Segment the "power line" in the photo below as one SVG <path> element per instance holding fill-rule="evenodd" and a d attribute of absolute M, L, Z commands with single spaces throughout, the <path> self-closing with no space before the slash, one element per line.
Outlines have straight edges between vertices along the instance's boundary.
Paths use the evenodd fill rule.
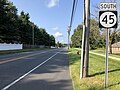
<path fill-rule="evenodd" d="M 76 2 L 74 12 L 76 12 L 77 7 L 78 3 L 78 0 L 76 0 Z M 75 17 L 75 13 L 74 14 Z"/>
<path fill-rule="evenodd" d="M 71 16 L 70 25 L 69 24 L 70 29 L 71 29 L 73 21 L 75 14 L 78 2 L 78 0 L 73 0 L 73 3 Z"/>
<path fill-rule="evenodd" d="M 68 50 L 70 47 L 70 33 L 73 21 L 75 14 L 77 6 L 78 0 L 73 0 L 73 3 L 71 16 L 70 24 L 68 28 Z"/>

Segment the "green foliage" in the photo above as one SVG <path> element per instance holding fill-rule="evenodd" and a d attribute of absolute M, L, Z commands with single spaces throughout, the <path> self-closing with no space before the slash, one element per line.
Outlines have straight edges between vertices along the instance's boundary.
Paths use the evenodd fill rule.
<path fill-rule="evenodd" d="M 90 49 L 95 49 L 105 47 L 106 36 L 106 32 L 104 29 L 103 31 L 99 29 L 98 21 L 96 19 L 92 18 L 90 21 L 90 39 L 89 37 L 90 43 Z M 72 46 L 75 47 L 81 47 L 82 43 L 82 36 L 83 26 L 81 25 L 77 25 L 79 26 L 75 29 L 73 34 L 71 38 L 72 42 Z M 120 30 L 118 29 L 113 30 L 111 31 L 110 29 L 110 42 L 111 44 L 110 45 L 116 42 L 120 41 Z"/>
<path fill-rule="evenodd" d="M 50 43 L 50 46 L 55 46 L 55 38 L 52 34 L 50 37 L 50 41 L 49 39 Z"/>
<path fill-rule="evenodd" d="M 81 47 L 82 43 L 82 38 L 83 26 L 82 25 L 78 25 L 78 26 L 74 31 L 74 33 L 71 38 L 72 42 L 72 46 L 75 47 Z"/>
<path fill-rule="evenodd" d="M 90 48 L 93 49 L 97 49 L 95 48 L 100 46 L 98 45 L 103 46 L 101 44 L 103 43 L 98 41 L 100 40 L 100 33 L 98 27 L 98 23 L 95 19 L 91 19 L 90 24 L 90 28 L 91 26 L 90 31 Z M 82 25 L 78 25 L 78 26 L 74 31 L 74 33 L 71 38 L 73 47 L 81 47 L 82 43 L 82 38 L 83 26 Z"/>
<path fill-rule="evenodd" d="M 58 41 L 56 45 L 59 49 L 59 47 L 64 47 L 64 45 Z"/>
<path fill-rule="evenodd" d="M 34 23 L 29 20 L 30 18 L 29 13 L 25 13 L 23 10 L 20 15 L 17 15 L 17 8 L 12 4 L 14 3 L 12 3 L 7 0 L 0 0 L 0 43 L 19 43 L 28 44 L 32 44 L 33 31 L 34 29 L 35 43 L 37 45 L 44 45 L 49 46 L 47 45 L 55 46 L 55 39 L 53 35 L 49 35 L 46 31 L 46 30 L 42 28 L 38 28 L 38 26 L 34 24 Z"/>
<path fill-rule="evenodd" d="M 0 16 L 0 38 L 1 38 L 0 42 L 5 42 L 10 43 L 8 42 L 14 43 L 12 42 L 17 41 L 17 35 L 18 29 L 17 30 L 17 25 L 16 21 L 17 23 L 16 17 L 17 19 L 17 10 L 15 6 L 14 7 L 12 3 L 7 1 L 8 0 L 1 0 L 0 3 L 0 13 L 1 11 Z"/>
<path fill-rule="evenodd" d="M 120 41 L 120 29 L 113 29 L 115 30 L 110 30 L 110 40 L 111 44 L 115 43 Z"/>
<path fill-rule="evenodd" d="M 95 19 L 91 19 L 90 24 L 90 47 L 91 49 L 95 49 L 100 46 L 99 45 L 100 41 L 99 43 L 100 38 L 100 34 L 99 30 L 98 23 Z"/>

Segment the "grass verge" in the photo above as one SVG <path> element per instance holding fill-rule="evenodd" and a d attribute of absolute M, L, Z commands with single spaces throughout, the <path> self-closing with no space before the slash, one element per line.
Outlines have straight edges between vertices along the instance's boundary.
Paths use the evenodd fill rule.
<path fill-rule="evenodd" d="M 70 49 L 69 53 L 70 63 L 70 67 L 71 77 L 74 85 L 72 86 L 74 86 L 74 90 L 116 90 L 120 90 L 120 61 L 116 61 L 116 60 L 109 59 L 109 75 L 108 88 L 106 89 L 104 87 L 104 83 L 105 67 L 105 58 L 101 56 L 99 56 L 92 54 L 89 55 L 89 77 L 84 79 L 80 79 L 79 76 L 80 78 L 80 64 L 81 60 L 80 62 L 81 55 L 77 55 L 77 49 L 71 48 L 73 49 Z"/>
<path fill-rule="evenodd" d="M 105 48 L 99 48 L 95 50 L 90 50 L 93 52 L 103 54 L 105 55 Z M 109 56 L 116 57 L 116 58 L 120 58 L 120 53 L 112 53 L 114 54 L 109 54 Z"/>
<path fill-rule="evenodd" d="M 34 48 L 32 49 L 25 49 L 13 50 L 2 50 L 0 51 L 0 55 L 7 54 L 17 53 L 24 52 L 32 51 L 39 50 L 44 50 L 49 48 Z"/>

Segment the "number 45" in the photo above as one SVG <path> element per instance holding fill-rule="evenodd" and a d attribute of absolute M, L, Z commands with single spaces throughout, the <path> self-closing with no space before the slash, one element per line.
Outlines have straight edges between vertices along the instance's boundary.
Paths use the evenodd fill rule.
<path fill-rule="evenodd" d="M 115 15 L 105 15 L 105 16 L 102 21 L 103 22 L 105 22 L 105 24 L 113 24 L 114 23 L 114 19 Z"/>

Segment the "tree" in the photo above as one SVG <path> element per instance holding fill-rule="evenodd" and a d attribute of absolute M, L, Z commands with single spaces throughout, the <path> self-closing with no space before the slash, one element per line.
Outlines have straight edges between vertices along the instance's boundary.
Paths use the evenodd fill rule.
<path fill-rule="evenodd" d="M 90 28 L 91 26 L 90 31 L 90 48 L 93 49 L 94 49 L 101 46 L 101 45 L 99 44 L 103 42 L 100 42 L 100 34 L 99 30 L 98 23 L 93 17 L 90 22 Z M 83 30 L 83 25 L 77 25 L 79 26 L 75 29 L 73 34 L 71 38 L 73 47 L 81 47 L 82 43 L 82 36 L 83 32 L 82 34 Z"/>
<path fill-rule="evenodd" d="M 95 48 L 99 47 L 99 42 L 100 44 L 99 40 L 100 42 L 100 34 L 99 30 L 98 23 L 95 19 L 92 18 L 90 22 L 90 28 L 91 26 L 90 31 L 90 48 L 93 49 L 97 49 Z"/>
<path fill-rule="evenodd" d="M 119 29 L 109 29 L 109 53 L 112 54 L 112 49 L 111 46 L 113 43 L 118 42 L 120 37 L 119 37 L 119 32 L 120 30 Z M 94 16 L 98 20 L 99 18 L 98 18 L 99 15 L 97 14 L 96 13 L 98 13 L 99 12 L 99 7 L 98 4 L 97 4 L 94 6 L 95 10 L 94 11 L 95 11 L 95 14 L 92 14 L 92 16 Z M 104 35 L 106 31 L 105 29 L 101 29 L 103 34 L 103 35 L 101 35 L 102 36 L 102 38 L 99 40 L 102 41 L 103 45 L 105 44 L 105 41 L 106 40 Z M 118 2 L 116 0 L 110 0 L 111 2 Z M 101 39 L 104 39 L 104 40 L 101 40 Z M 119 16 L 120 17 L 120 16 Z M 103 37 L 104 37 L 104 38 Z"/>
<path fill-rule="evenodd" d="M 120 33 L 120 29 L 112 29 L 114 30 L 110 30 L 109 33 L 109 53 L 112 54 L 112 44 L 120 41 L 120 35 L 119 37 Z"/>
<path fill-rule="evenodd" d="M 1 10 L 0 17 L 0 27 L 1 25 L 0 30 L 1 31 L 0 34 L 1 36 L 0 37 L 2 41 L 0 42 L 2 42 L 11 43 L 9 42 L 13 43 L 18 41 L 18 37 L 17 32 L 18 32 L 17 25 L 17 17 L 18 19 L 17 14 L 17 10 L 15 6 L 14 7 L 13 3 L 9 2 L 6 0 L 1 0 L 0 3 L 0 12 Z"/>
<path fill-rule="evenodd" d="M 38 26 L 34 24 L 34 23 L 29 20 L 30 18 L 29 13 L 25 13 L 23 10 L 20 14 L 21 15 L 17 15 L 17 11 L 16 7 L 12 3 L 7 0 L 0 0 L 0 43 L 17 43 L 28 44 L 32 45 L 33 35 L 33 29 L 34 31 L 34 37 L 35 35 L 34 40 L 36 45 L 43 45 L 47 46 L 51 45 L 55 45 L 55 40 L 54 36 L 49 35 L 46 31 L 46 30 L 42 28 L 38 28 Z"/>
<path fill-rule="evenodd" d="M 65 46 L 64 45 L 58 41 L 56 45 L 58 48 Z"/>
<path fill-rule="evenodd" d="M 55 38 L 52 34 L 50 37 L 50 46 L 55 46 Z"/>
<path fill-rule="evenodd" d="M 82 25 L 78 25 L 78 26 L 74 31 L 74 33 L 71 38 L 72 42 L 72 46 L 75 47 L 81 47 L 82 43 L 82 36 L 83 26 Z"/>
<path fill-rule="evenodd" d="M 29 13 L 24 13 L 24 11 L 22 11 L 19 17 L 19 31 L 20 39 L 21 43 L 27 44 L 31 44 L 32 42 L 31 43 L 32 37 L 32 25 L 29 20 L 30 16 L 29 18 Z"/>

